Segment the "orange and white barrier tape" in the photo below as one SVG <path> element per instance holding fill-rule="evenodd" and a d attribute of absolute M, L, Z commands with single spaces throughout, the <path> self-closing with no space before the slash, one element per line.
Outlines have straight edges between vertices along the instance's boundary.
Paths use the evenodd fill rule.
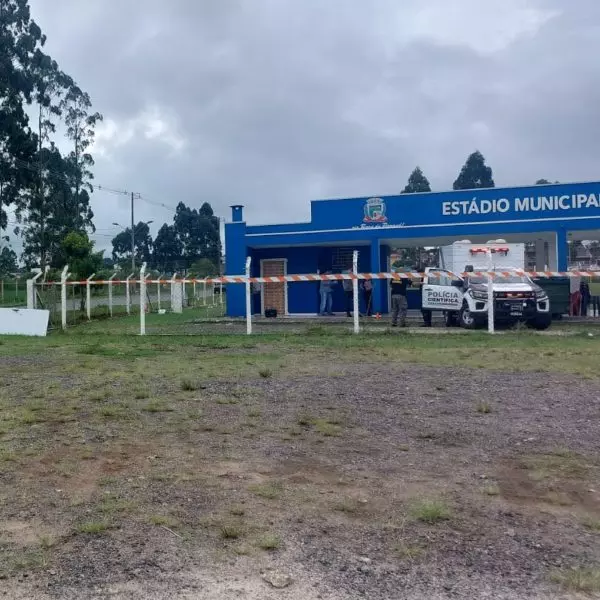
<path fill-rule="evenodd" d="M 409 272 L 390 272 L 372 273 L 314 274 L 256 277 L 249 277 L 249 283 L 313 282 L 328 280 L 333 281 L 351 280 L 355 279 L 364 280 L 380 279 L 387 280 L 411 279 L 434 278 L 440 276 L 435 272 L 427 273 L 413 271 Z M 499 279 L 516 275 L 525 275 L 532 278 L 574 277 L 600 277 L 600 271 L 569 271 L 565 272 L 553 271 L 528 271 L 515 269 L 510 271 L 478 271 L 459 273 L 454 273 L 447 271 L 442 272 L 452 275 L 461 277 L 472 276 L 490 276 Z M 247 278 L 243 275 L 236 275 L 202 279 L 191 278 L 173 280 L 169 279 L 161 280 L 146 280 L 146 284 L 192 283 L 221 284 L 246 284 Z M 89 285 L 125 284 L 139 283 L 138 279 L 133 279 L 128 280 L 90 280 Z M 36 286 L 43 286 L 60 285 L 60 281 L 37 282 Z M 75 281 L 68 280 L 66 285 L 87 285 L 87 280 Z"/>

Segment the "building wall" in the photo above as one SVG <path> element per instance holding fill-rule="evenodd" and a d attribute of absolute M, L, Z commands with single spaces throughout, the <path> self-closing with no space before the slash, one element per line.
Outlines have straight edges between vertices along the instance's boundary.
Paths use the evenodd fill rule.
<path fill-rule="evenodd" d="M 318 271 L 323 272 L 330 270 L 338 273 L 342 271 L 335 262 L 336 255 L 339 255 L 339 247 L 329 247 L 312 246 L 306 247 L 251 249 L 249 254 L 252 258 L 252 275 L 259 277 L 261 272 L 260 266 L 261 260 L 270 259 L 287 259 L 287 274 L 313 274 Z M 319 313 L 319 282 L 291 282 L 287 284 L 288 307 L 288 314 Z M 359 272 L 368 272 L 371 268 L 371 259 L 368 246 L 343 246 L 350 256 L 350 262 L 354 250 L 359 250 L 359 261 L 358 266 Z M 333 312 L 343 312 L 345 308 L 345 301 L 341 282 L 333 285 Z M 260 313 L 260 297 L 257 293 L 253 303 L 253 309 L 254 313 Z"/>
<path fill-rule="evenodd" d="M 253 256 L 253 274 L 260 274 L 260 258 L 288 258 L 288 274 L 314 273 L 330 268 L 335 251 L 332 246 L 360 249 L 359 271 L 382 271 L 387 269 L 387 243 L 394 239 L 399 245 L 404 240 L 422 240 L 422 245 L 435 238 L 463 239 L 475 236 L 523 235 L 523 242 L 537 233 L 554 232 L 548 243 L 548 267 L 552 270 L 566 270 L 568 259 L 568 231 L 600 229 L 600 182 L 591 182 L 512 188 L 497 188 L 395 196 L 315 201 L 311 202 L 311 222 L 248 227 L 243 220 L 242 206 L 233 207 L 232 223 L 226 224 L 226 274 L 243 275 L 246 255 Z M 288 288 L 288 312 L 293 313 L 316 313 L 318 305 L 318 283 L 289 283 Z M 245 291 L 243 285 L 229 285 L 227 292 L 227 311 L 230 316 L 245 315 Z M 384 313 L 388 307 L 388 283 L 377 281 L 374 286 L 374 308 Z M 343 294 L 340 284 L 334 292 L 334 311 L 344 310 Z M 254 294 L 253 311 L 260 311 L 260 295 Z M 408 300 L 411 306 L 415 305 L 415 298 Z"/>

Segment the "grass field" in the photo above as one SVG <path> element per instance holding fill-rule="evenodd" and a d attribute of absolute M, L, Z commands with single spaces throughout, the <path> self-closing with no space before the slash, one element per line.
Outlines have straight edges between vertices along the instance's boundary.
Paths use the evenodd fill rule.
<path fill-rule="evenodd" d="M 303 334 L 268 334 L 252 337 L 229 334 L 136 336 L 138 317 L 89 324 L 41 339 L 0 338 L 0 574 L 11 598 L 394 598 L 477 598 L 493 593 L 494 598 L 568 598 L 600 593 L 600 371 L 598 367 L 600 336 L 586 328 L 568 338 L 509 332 L 504 335 L 350 335 L 334 328 L 308 327 Z M 148 317 L 148 327 L 160 334 L 213 325 L 191 324 L 190 314 Z M 292 585 L 279 592 L 266 582 L 276 570 L 291 577 Z"/>

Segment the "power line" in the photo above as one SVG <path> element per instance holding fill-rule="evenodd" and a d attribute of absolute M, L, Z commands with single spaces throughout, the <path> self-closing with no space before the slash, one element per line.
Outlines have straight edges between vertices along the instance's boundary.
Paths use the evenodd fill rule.
<path fill-rule="evenodd" d="M 164 208 L 175 213 L 176 212 L 176 208 L 172 206 L 170 206 L 164 203 L 151 200 L 145 197 L 140 195 L 139 199 L 147 203 L 148 204 L 158 207 Z"/>

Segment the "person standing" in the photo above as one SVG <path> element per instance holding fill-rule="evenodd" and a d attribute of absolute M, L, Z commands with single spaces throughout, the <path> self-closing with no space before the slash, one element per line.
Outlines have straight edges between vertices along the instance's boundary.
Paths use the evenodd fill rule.
<path fill-rule="evenodd" d="M 590 302 L 591 295 L 590 288 L 589 284 L 586 279 L 582 279 L 580 283 L 580 287 L 581 305 L 580 315 L 585 317 L 588 313 L 588 309 Z"/>
<path fill-rule="evenodd" d="M 345 298 L 346 309 L 346 313 L 347 317 L 352 317 L 353 305 L 353 281 L 350 279 L 343 279 L 343 287 Z M 344 273 L 351 273 L 347 269 Z"/>
<path fill-rule="evenodd" d="M 365 279 L 363 284 L 364 300 L 365 300 L 366 314 L 368 316 L 372 316 L 372 297 L 373 285 L 371 279 Z"/>
<path fill-rule="evenodd" d="M 321 280 L 319 289 L 320 293 L 320 316 L 328 315 L 329 316 L 333 315 L 332 308 L 332 288 L 333 282 L 329 280 Z M 324 275 L 329 275 L 332 271 L 326 271 Z"/>
<path fill-rule="evenodd" d="M 424 279 L 421 279 L 419 286 L 420 286 L 420 296 L 421 312 L 423 320 L 421 327 L 432 327 L 432 311 L 428 309 L 423 309 L 423 297 Z M 423 267 L 419 265 L 414 268 L 415 271 L 420 273 L 424 271 Z"/>
<path fill-rule="evenodd" d="M 401 327 L 406 327 L 406 319 L 408 306 L 407 299 L 407 289 L 411 283 L 410 279 L 407 277 L 403 277 L 400 279 L 391 279 L 391 286 L 392 318 L 392 327 L 396 327 L 399 323 Z"/>

